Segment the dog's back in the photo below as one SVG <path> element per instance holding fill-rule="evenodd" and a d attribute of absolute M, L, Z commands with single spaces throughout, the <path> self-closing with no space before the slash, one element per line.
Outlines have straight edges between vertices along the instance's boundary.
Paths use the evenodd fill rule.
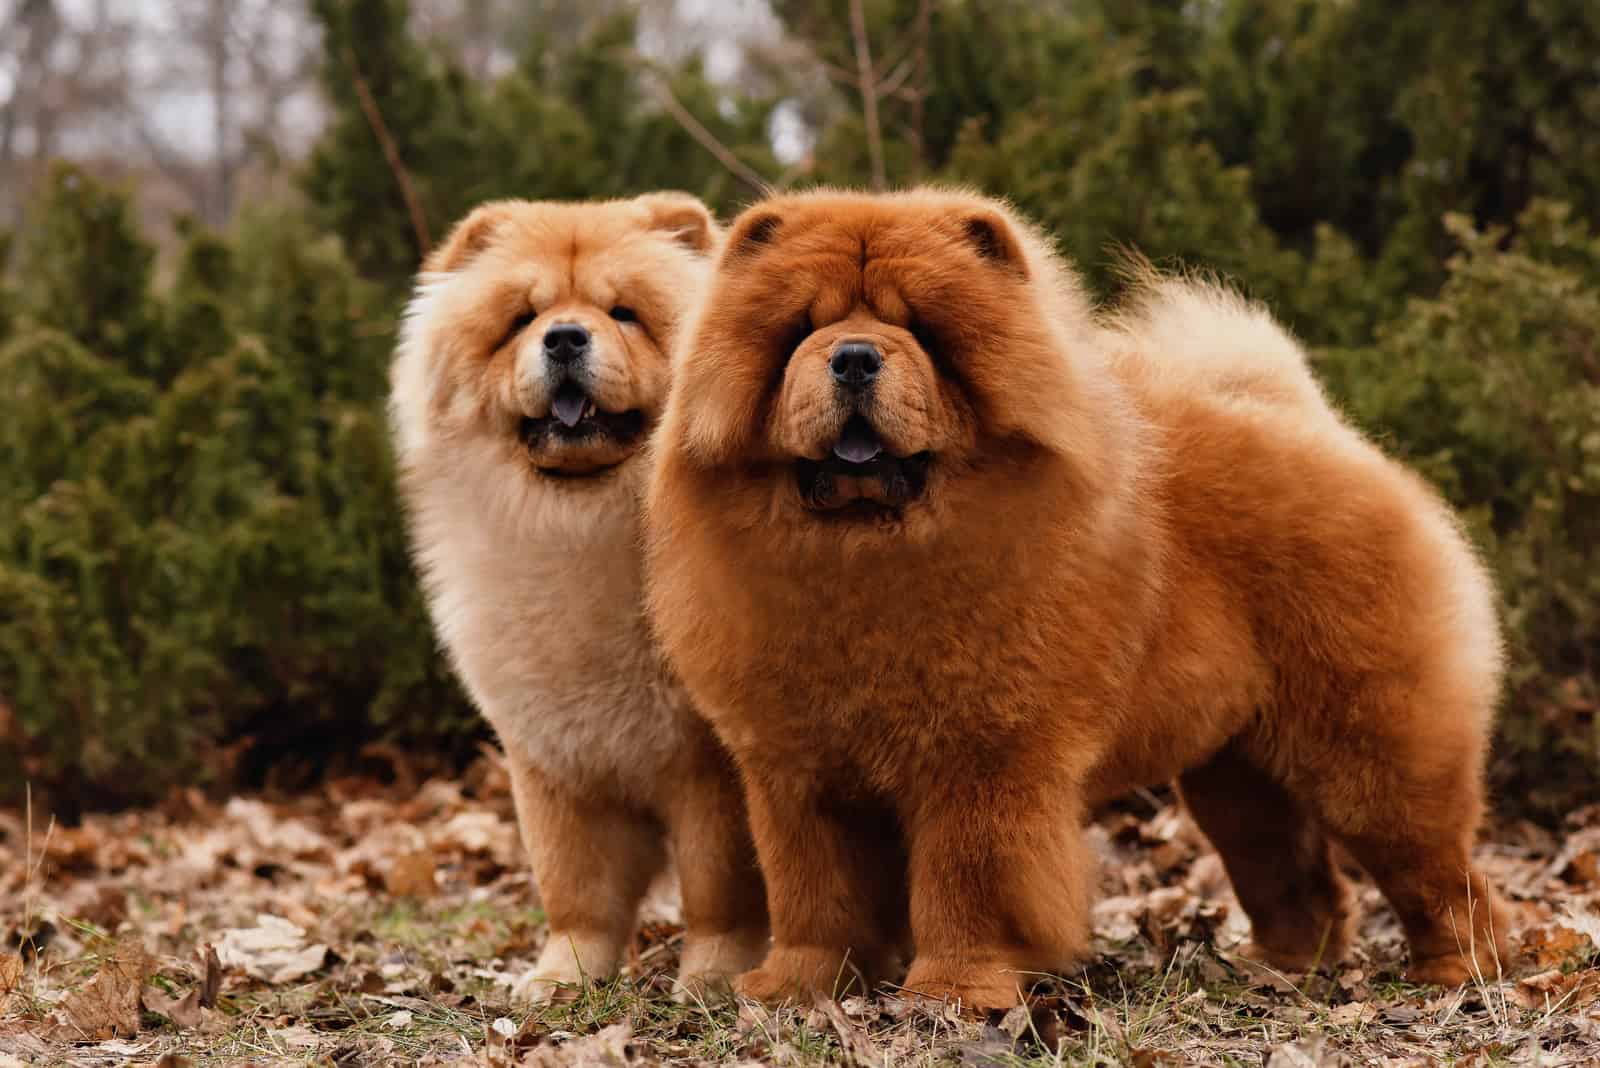
<path fill-rule="evenodd" d="M 1162 277 L 1152 272 L 1136 274 L 1129 295 L 1109 319 L 1113 358 L 1121 372 L 1145 392 L 1159 401 L 1202 393 L 1220 397 L 1294 407 L 1302 413 L 1330 414 L 1326 399 L 1308 367 L 1305 351 L 1266 310 L 1222 286 L 1192 278 Z"/>

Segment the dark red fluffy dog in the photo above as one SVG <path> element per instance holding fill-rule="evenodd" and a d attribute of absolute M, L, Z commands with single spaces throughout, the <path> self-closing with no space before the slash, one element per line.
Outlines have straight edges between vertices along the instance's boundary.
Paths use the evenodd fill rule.
<path fill-rule="evenodd" d="M 1366 867 L 1405 923 L 1414 979 L 1454 983 L 1497 966 L 1505 917 L 1469 858 L 1502 659 L 1489 584 L 1446 509 L 1422 483 L 1347 427 L 1325 402 L 1296 345 L 1262 311 L 1207 286 L 1149 278 L 1119 319 L 1096 319 L 1073 278 L 1032 230 L 992 200 L 926 190 L 882 197 L 825 192 L 765 201 L 739 219 L 678 359 L 650 494 L 652 610 L 669 655 L 741 766 L 768 888 L 776 945 L 738 989 L 762 999 L 833 990 L 842 979 L 885 977 L 910 943 L 910 989 L 979 1006 L 1011 1004 L 1032 973 L 1069 967 L 1085 948 L 1092 865 L 1080 829 L 1087 808 L 1133 786 L 1176 778 L 1194 817 L 1222 854 L 1264 957 L 1293 969 L 1340 956 L 1346 945 L 1348 895 L 1329 854 L 1335 841 Z"/>

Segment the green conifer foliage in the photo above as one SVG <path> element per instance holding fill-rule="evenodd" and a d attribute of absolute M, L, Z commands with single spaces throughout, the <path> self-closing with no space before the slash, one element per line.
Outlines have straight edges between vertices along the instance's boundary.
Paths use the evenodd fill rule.
<path fill-rule="evenodd" d="M 169 293 L 124 289 L 119 300 L 142 317 L 142 351 L 129 334 L 54 316 L 54 294 L 78 292 L 127 273 L 81 251 L 92 223 L 126 218 L 120 195 L 78 177 L 46 205 L 46 232 L 66 235 L 60 246 L 37 240 L 28 264 L 50 283 L 24 289 L 22 331 L 0 348 L 0 369 L 12 385 L 0 398 L 0 462 L 8 472 L 0 499 L 0 689 L 14 721 L 0 755 L 8 794 L 28 779 L 65 806 L 159 796 L 171 782 L 208 777 L 225 748 L 247 737 L 261 754 L 321 756 L 389 731 L 400 737 L 470 740 L 476 727 L 441 663 L 407 561 L 383 410 L 394 317 L 376 286 L 358 279 L 336 243 L 290 215 L 249 219 L 234 243 L 197 229 L 190 231 Z M 149 250 L 134 240 L 110 241 L 102 244 L 145 266 Z M 93 349 L 62 327 L 75 326 L 99 347 Z"/>
<path fill-rule="evenodd" d="M 45 190 L 38 219 L 22 249 L 21 296 L 36 323 L 56 328 L 98 354 L 121 353 L 138 362 L 128 365 L 130 372 L 159 377 L 170 372 L 165 354 L 156 343 L 157 324 L 147 295 L 154 265 L 154 249 L 139 232 L 127 196 L 93 182 L 80 169 L 62 164 L 53 170 Z"/>
<path fill-rule="evenodd" d="M 1536 200 L 1518 219 L 1518 236 L 1508 241 L 1506 228 L 1477 229 L 1462 215 L 1447 221 L 1460 250 L 1449 260 L 1447 281 L 1436 296 L 1415 302 L 1381 326 L 1372 345 L 1326 353 L 1319 366 L 1353 416 L 1384 437 L 1391 448 L 1431 478 L 1466 516 L 1501 585 L 1513 667 L 1505 728 L 1529 767 L 1557 754 L 1579 755 L 1588 775 L 1600 746 L 1592 713 L 1600 700 L 1600 306 L 1600 238 L 1565 205 Z"/>
<path fill-rule="evenodd" d="M 413 34 L 408 0 L 311 0 L 324 32 L 322 78 L 331 120 L 299 175 L 303 201 L 251 210 L 224 236 L 186 225 L 160 270 L 125 195 L 69 167 L 54 171 L 0 281 L 0 770 L 0 802 L 28 781 L 68 805 L 135 799 L 225 767 L 228 752 L 265 767 L 307 766 L 380 735 L 461 750 L 481 732 L 443 665 L 408 561 L 383 413 L 396 321 L 422 248 L 482 198 L 612 198 L 664 187 L 697 193 L 727 215 L 757 195 L 745 167 L 774 182 L 868 185 L 874 157 L 859 86 L 852 0 L 772 0 L 782 35 L 737 85 L 712 85 L 693 58 L 673 67 L 640 55 L 636 3 L 541 7 L 503 44 L 515 63 L 490 77 L 467 76 L 446 50 Z M 1600 751 L 1600 237 L 1600 6 L 1588 0 L 1387 3 L 1382 0 L 859 0 L 875 72 L 882 165 L 888 185 L 956 181 L 1007 197 L 1046 226 L 1104 299 L 1116 299 L 1118 247 L 1220 275 L 1267 303 L 1307 344 L 1334 399 L 1460 508 L 1500 583 L 1513 665 L 1498 772 L 1521 799 L 1557 783 L 1558 757 L 1591 792 Z M 777 108 L 803 116 L 815 141 L 810 157 L 785 170 L 768 136 Z M 675 103 L 740 162 L 731 169 L 680 122 Z"/>

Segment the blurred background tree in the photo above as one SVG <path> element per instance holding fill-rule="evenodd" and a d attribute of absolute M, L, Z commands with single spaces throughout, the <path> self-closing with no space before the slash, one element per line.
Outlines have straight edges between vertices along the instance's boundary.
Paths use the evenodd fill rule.
<path fill-rule="evenodd" d="M 406 560 L 381 409 L 395 319 L 421 252 L 470 206 L 487 196 L 599 197 L 684 188 L 730 214 L 767 187 L 960 181 L 1009 198 L 1048 228 L 1104 299 L 1116 299 L 1116 248 L 1217 272 L 1266 302 L 1313 347 L 1318 371 L 1349 415 L 1431 478 L 1462 512 L 1500 581 L 1514 662 L 1494 774 L 1509 804 L 1551 813 L 1600 784 L 1600 186 L 1600 6 L 1584 1 L 1311 0 L 542 0 L 186 0 L 139 6 L 0 0 L 0 217 L 16 238 L 0 241 L 0 362 L 8 382 L 0 413 L 0 801 L 31 783 L 60 810 L 150 798 L 197 776 L 220 784 L 318 772 L 382 738 L 451 757 L 470 751 L 482 732 L 441 663 Z"/>

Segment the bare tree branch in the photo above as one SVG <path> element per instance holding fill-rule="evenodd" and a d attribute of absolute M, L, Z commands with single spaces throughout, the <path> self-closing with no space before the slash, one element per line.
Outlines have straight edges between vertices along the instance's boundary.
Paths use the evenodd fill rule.
<path fill-rule="evenodd" d="M 202 35 L 213 106 L 213 158 L 211 162 L 212 180 L 207 214 L 215 227 L 224 225 L 232 212 L 237 166 L 230 147 L 236 102 L 231 91 L 229 72 L 231 55 L 230 38 L 236 16 L 230 9 L 230 0 L 210 0 L 202 24 Z"/>
<path fill-rule="evenodd" d="M 727 170 L 762 197 L 772 193 L 772 184 L 735 155 L 681 103 L 671 89 L 666 77 L 657 72 L 654 79 L 660 103 L 672 118 L 698 143 L 714 156 Z"/>
<path fill-rule="evenodd" d="M 872 186 L 875 191 L 885 191 L 887 184 L 883 147 L 878 112 L 878 96 L 872 63 L 862 0 L 850 0 L 850 14 L 866 130 L 872 174 Z"/>
<path fill-rule="evenodd" d="M 855 89 L 858 84 L 858 74 L 835 64 L 818 55 L 810 56 L 820 67 L 827 76 L 840 84 Z"/>
<path fill-rule="evenodd" d="M 878 68 L 884 70 L 890 70 L 913 58 L 919 46 L 919 40 L 917 35 L 918 23 L 913 23 L 912 32 L 903 35 L 882 51 L 878 58 Z"/>
<path fill-rule="evenodd" d="M 908 75 L 915 68 L 916 56 L 908 56 L 899 61 L 876 85 L 879 96 L 892 95 L 903 85 Z M 853 90 L 859 89 L 859 72 L 847 70 L 816 55 L 806 57 L 816 63 L 825 75 L 837 83 Z"/>
<path fill-rule="evenodd" d="M 907 89 L 911 94 L 911 134 L 918 171 L 927 168 L 927 159 L 925 136 L 925 104 L 931 89 L 930 41 L 932 36 L 931 21 L 933 0 L 920 0 L 915 31 L 916 83 Z"/>
<path fill-rule="evenodd" d="M 360 106 L 378 142 L 405 202 L 421 258 L 426 257 L 431 250 L 432 244 L 425 214 L 411 179 L 369 86 L 360 71 L 353 50 L 346 46 L 342 51 Z"/>
<path fill-rule="evenodd" d="M 880 80 L 875 87 L 875 91 L 881 96 L 893 95 L 900 89 L 915 68 L 915 57 L 908 57 L 899 64 L 887 75 Z"/>
<path fill-rule="evenodd" d="M 173 149 L 151 124 L 144 122 L 133 122 L 125 126 L 142 148 L 149 162 L 171 182 L 180 188 L 194 204 L 204 206 L 207 200 L 208 186 L 198 168 L 181 153 Z"/>

